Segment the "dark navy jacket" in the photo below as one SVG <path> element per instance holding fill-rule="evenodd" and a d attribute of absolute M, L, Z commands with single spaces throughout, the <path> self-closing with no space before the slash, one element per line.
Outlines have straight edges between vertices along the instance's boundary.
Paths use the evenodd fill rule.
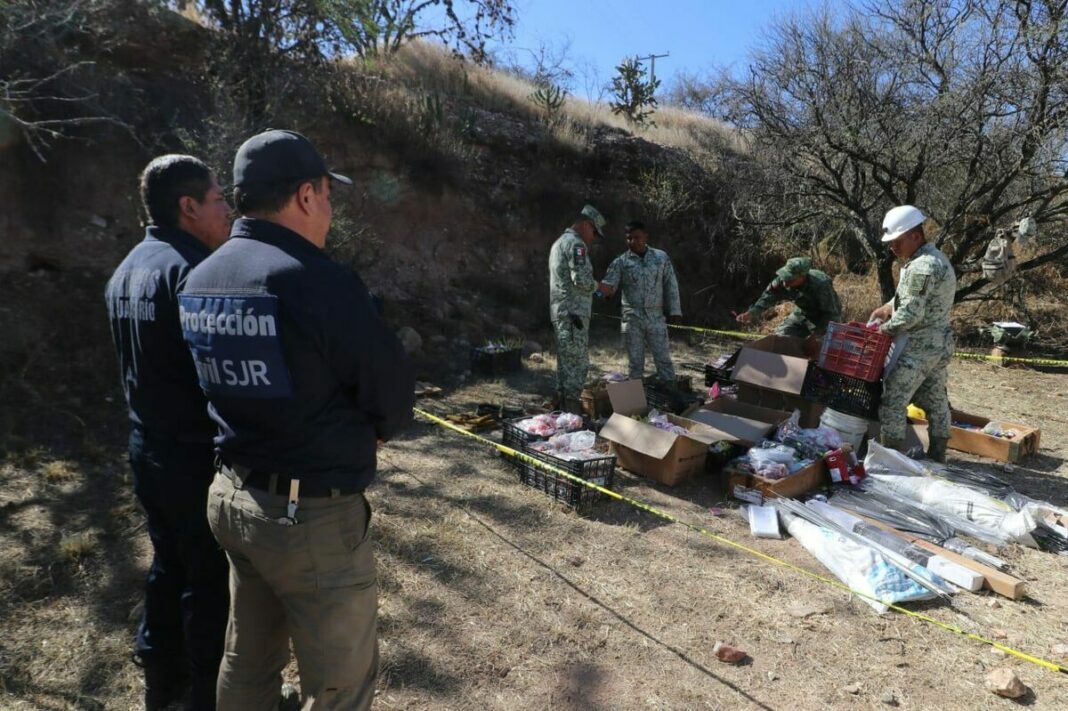
<path fill-rule="evenodd" d="M 218 429 L 208 416 L 206 399 L 198 384 L 197 375 L 179 326 L 178 296 L 191 269 L 211 254 L 209 248 L 191 235 L 179 229 L 149 226 L 143 241 L 133 248 L 116 270 L 106 286 L 105 296 L 113 340 L 118 355 L 123 386 L 133 426 L 149 435 L 186 442 L 210 443 Z"/>
<path fill-rule="evenodd" d="M 374 477 L 377 439 L 389 440 L 411 421 L 414 398 L 413 370 L 400 342 L 376 312 L 367 288 L 352 271 L 330 260 L 321 250 L 291 230 L 267 221 L 245 218 L 234 223 L 230 240 L 191 273 L 181 300 L 180 322 L 210 404 L 209 412 L 221 429 L 215 446 L 224 461 L 262 471 L 319 482 L 324 485 L 366 487 Z"/>

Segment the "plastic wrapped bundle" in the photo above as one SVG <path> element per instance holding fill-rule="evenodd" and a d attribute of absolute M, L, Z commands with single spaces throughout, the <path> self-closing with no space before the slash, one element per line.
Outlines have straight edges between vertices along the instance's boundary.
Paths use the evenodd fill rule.
<path fill-rule="evenodd" d="M 792 514 L 779 511 L 790 534 L 840 580 L 850 588 L 865 595 L 862 599 L 881 615 L 889 610 L 887 603 L 896 604 L 913 601 L 935 599 L 937 595 L 918 584 L 874 549 L 856 542 L 839 533 L 819 526 Z"/>
<path fill-rule="evenodd" d="M 880 489 L 878 483 L 870 481 L 863 481 L 857 486 L 836 485 L 831 500 L 835 505 L 887 524 L 898 530 L 914 534 L 932 542 L 940 543 L 953 537 L 956 531 L 947 521 L 918 506 L 910 500 L 892 496 Z"/>
<path fill-rule="evenodd" d="M 886 524 L 898 530 L 918 536 L 972 559 L 999 569 L 1007 567 L 1005 561 L 976 548 L 956 536 L 960 533 L 971 535 L 981 540 L 987 540 L 990 536 L 985 529 L 971 522 L 955 518 L 953 522 L 937 512 L 922 507 L 913 501 L 893 495 L 886 486 L 873 479 L 866 479 L 857 486 L 837 485 L 830 501 L 836 506 L 863 516 Z M 1000 537 L 990 541 L 999 545 Z"/>
<path fill-rule="evenodd" d="M 808 428 L 802 428 L 799 423 L 800 419 L 800 412 L 796 409 L 791 417 L 778 428 L 776 435 L 777 440 L 797 450 L 801 456 L 810 459 L 818 459 L 828 452 L 840 448 L 842 444 L 841 437 L 837 431 L 828 427 Z"/>
<path fill-rule="evenodd" d="M 983 532 L 982 540 L 999 545 L 1015 542 L 1032 547 L 1038 547 L 1031 534 L 1039 525 L 1029 509 L 1018 511 L 1008 504 L 973 488 L 930 475 L 923 465 L 872 441 L 865 463 L 866 470 L 893 495 L 910 499 L 924 509 L 935 512 L 962 530 L 969 528 Z"/>
<path fill-rule="evenodd" d="M 535 442 L 528 445 L 530 449 L 567 460 L 585 460 L 601 458 L 605 456 L 604 452 L 595 449 L 596 441 L 596 433 L 587 430 L 563 433 L 555 435 L 545 442 Z"/>

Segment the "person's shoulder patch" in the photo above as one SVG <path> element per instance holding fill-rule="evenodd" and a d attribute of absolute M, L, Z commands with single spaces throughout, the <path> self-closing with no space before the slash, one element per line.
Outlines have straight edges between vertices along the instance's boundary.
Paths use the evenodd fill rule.
<path fill-rule="evenodd" d="M 574 252 L 574 256 L 579 259 L 583 259 L 587 256 L 587 251 L 585 246 L 575 246 L 573 250 Z"/>
<path fill-rule="evenodd" d="M 919 295 L 924 293 L 926 289 L 929 276 L 929 274 L 925 272 L 920 271 L 911 275 L 908 281 L 907 288 L 907 293 L 911 295 Z"/>

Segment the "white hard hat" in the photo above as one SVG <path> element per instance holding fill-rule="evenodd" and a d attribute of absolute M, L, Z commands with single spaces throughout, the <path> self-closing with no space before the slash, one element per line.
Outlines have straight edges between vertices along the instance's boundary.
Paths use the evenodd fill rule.
<path fill-rule="evenodd" d="M 883 231 L 882 242 L 891 242 L 906 232 L 922 224 L 926 219 L 925 215 L 916 207 L 909 205 L 901 205 L 893 208 L 886 213 L 883 222 Z"/>

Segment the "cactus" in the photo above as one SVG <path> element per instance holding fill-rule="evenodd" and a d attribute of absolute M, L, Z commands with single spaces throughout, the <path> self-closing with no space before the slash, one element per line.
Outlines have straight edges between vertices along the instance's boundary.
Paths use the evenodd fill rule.
<path fill-rule="evenodd" d="M 547 123 L 553 123 L 557 119 L 566 99 L 567 93 L 564 89 L 554 84 L 548 83 L 540 86 L 527 97 L 537 108 L 544 112 Z"/>

